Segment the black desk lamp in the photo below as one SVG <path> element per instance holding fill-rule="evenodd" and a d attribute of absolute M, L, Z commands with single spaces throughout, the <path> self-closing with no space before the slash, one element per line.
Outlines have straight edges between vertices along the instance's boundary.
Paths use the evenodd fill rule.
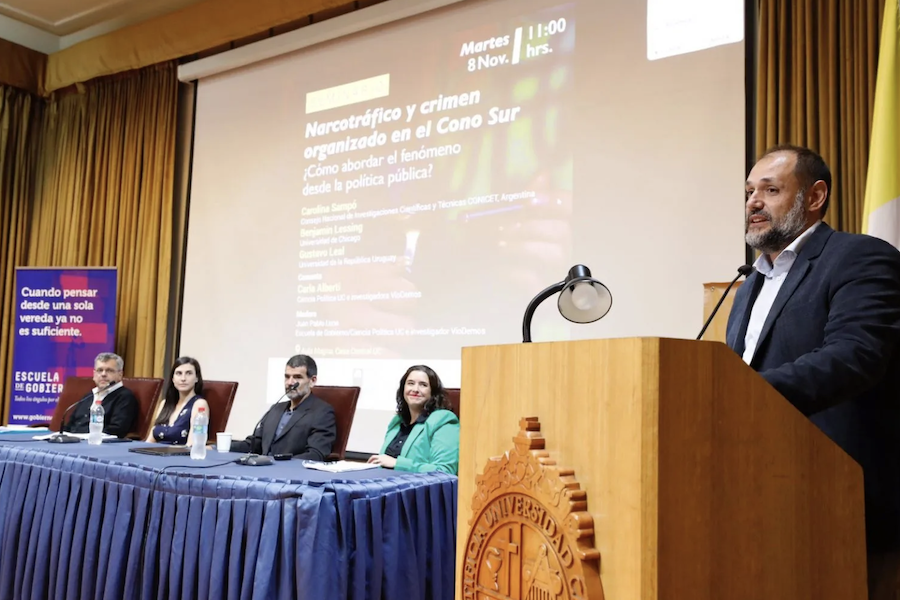
<path fill-rule="evenodd" d="M 590 323 L 598 320 L 608 313 L 612 304 L 612 298 L 610 290 L 603 284 L 597 280 L 592 278 L 590 270 L 585 265 L 575 265 L 569 271 L 565 280 L 552 285 L 543 290 L 532 299 L 526 309 L 523 321 L 523 342 L 531 343 L 531 323 L 533 315 L 538 306 L 545 300 L 556 293 L 561 292 L 558 302 L 558 308 L 561 315 L 568 320 L 575 323 Z"/>

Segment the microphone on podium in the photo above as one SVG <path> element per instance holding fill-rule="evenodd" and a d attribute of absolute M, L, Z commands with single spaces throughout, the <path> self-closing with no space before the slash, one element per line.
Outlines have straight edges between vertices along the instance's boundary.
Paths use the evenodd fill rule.
<path fill-rule="evenodd" d="M 745 264 L 737 268 L 738 274 L 727 287 L 705 323 L 696 339 L 700 340 L 718 311 L 727 295 L 730 290 L 741 276 L 749 276 L 753 271 L 753 266 Z"/>
<path fill-rule="evenodd" d="M 60 430 L 54 436 L 47 439 L 47 442 L 52 443 L 78 443 L 82 440 L 79 437 L 65 433 L 64 430 L 66 418 L 74 408 L 86 400 L 94 398 L 92 393 L 82 398 L 68 407 L 63 414 L 60 423 Z"/>

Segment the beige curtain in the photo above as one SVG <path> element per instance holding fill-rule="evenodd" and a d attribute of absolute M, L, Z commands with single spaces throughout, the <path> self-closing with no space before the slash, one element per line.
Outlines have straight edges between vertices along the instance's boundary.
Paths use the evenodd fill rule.
<path fill-rule="evenodd" d="M 126 359 L 126 375 L 152 375 L 164 372 L 171 252 L 172 203 L 177 86 L 175 65 L 168 64 L 85 85 L 79 92 L 49 100 L 45 111 L 38 173 L 27 230 L 27 242 L 22 261 L 12 261 L 28 266 L 117 266 L 119 279 L 116 332 L 116 351 Z"/>
<path fill-rule="evenodd" d="M 0 378 L 3 388 L 0 392 L 0 411 L 3 417 L 3 422 L 7 422 L 10 375 L 12 368 L 12 342 L 15 323 L 15 267 L 24 264 L 30 217 L 30 209 L 37 172 L 43 110 L 43 101 L 29 93 L 10 87 L 0 85 L 0 371 L 4 376 Z"/>
<path fill-rule="evenodd" d="M 756 146 L 758 153 L 775 144 L 792 143 L 807 146 L 819 152 L 831 167 L 834 178 L 832 201 L 826 220 L 833 226 L 844 231 L 861 232 L 862 214 L 876 76 L 880 27 L 885 0 L 759 0 L 759 46 L 757 79 Z"/>

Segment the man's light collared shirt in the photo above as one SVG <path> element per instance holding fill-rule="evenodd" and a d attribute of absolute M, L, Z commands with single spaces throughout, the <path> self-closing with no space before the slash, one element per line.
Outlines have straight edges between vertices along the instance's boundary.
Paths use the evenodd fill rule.
<path fill-rule="evenodd" d="M 762 287 L 753 305 L 745 337 L 745 347 L 742 358 L 746 364 L 750 364 L 755 353 L 761 332 L 776 298 L 802 247 L 816 228 L 822 223 L 820 219 L 799 236 L 777 256 L 773 265 L 766 254 L 761 254 L 754 263 L 753 267 L 764 277 Z"/>
<path fill-rule="evenodd" d="M 117 382 L 103 390 L 99 390 L 99 388 L 95 387 L 92 390 L 94 402 L 98 399 L 103 400 L 109 394 L 123 386 L 122 382 Z"/>

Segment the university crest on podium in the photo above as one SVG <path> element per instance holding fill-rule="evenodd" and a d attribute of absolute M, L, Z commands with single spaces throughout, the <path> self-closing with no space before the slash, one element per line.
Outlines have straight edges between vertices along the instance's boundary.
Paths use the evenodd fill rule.
<path fill-rule="evenodd" d="M 538 419 L 531 417 L 520 420 L 520 431 L 514 440 L 514 448 L 502 456 L 489 459 L 483 474 L 477 477 L 463 567 L 463 599 L 468 600 L 506 599 L 527 600 L 603 600 L 603 593 L 599 573 L 600 553 L 593 547 L 593 519 L 587 511 L 586 491 L 580 489 L 572 469 L 558 468 L 546 450 Z"/>

